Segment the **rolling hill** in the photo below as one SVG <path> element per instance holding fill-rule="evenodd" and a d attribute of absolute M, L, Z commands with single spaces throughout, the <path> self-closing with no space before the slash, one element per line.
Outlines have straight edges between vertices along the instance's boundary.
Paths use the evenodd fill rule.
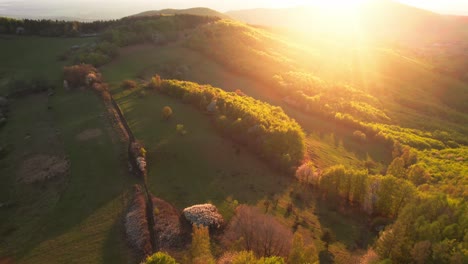
<path fill-rule="evenodd" d="M 464 45 L 464 20 L 440 15 L 388 1 L 380 1 L 362 7 L 359 19 L 360 30 L 346 18 L 338 19 L 340 13 L 324 14 L 315 9 L 254 10 L 247 12 L 253 24 L 263 24 L 269 27 L 254 26 L 233 20 L 208 17 L 220 13 L 206 8 L 152 11 L 99 25 L 101 35 L 90 39 L 42 38 L 30 36 L 7 36 L 0 46 L 6 51 L 0 73 L 0 92 L 10 92 L 13 75 L 26 79 L 39 74 L 51 81 L 56 93 L 43 93 L 13 100 L 7 123 L 0 130 L 0 143 L 8 152 L 0 151 L 0 178 L 5 184 L 1 186 L 0 262 L 11 259 L 19 263 L 56 263 L 76 261 L 90 263 L 137 263 L 127 246 L 123 224 L 133 183 L 144 184 L 146 191 L 180 208 L 198 203 L 211 203 L 217 206 L 228 223 L 239 203 L 255 207 L 287 229 L 302 235 L 313 250 L 307 261 L 326 263 L 367 263 L 368 258 L 378 258 L 386 263 L 463 263 L 466 259 L 467 202 L 468 105 L 468 86 L 465 80 L 438 70 L 441 64 L 429 55 L 423 56 L 414 50 L 443 39 Z M 24 150 L 63 157 L 73 165 L 63 178 L 29 185 L 23 181 Z M 141 178 L 128 177 L 126 139 L 119 137 L 112 117 L 106 115 L 107 106 L 91 90 L 100 92 L 105 102 L 109 101 L 142 147 L 138 149 L 148 173 Z M 57 78 L 63 64 L 99 64 L 99 72 L 84 72 L 86 86 L 68 92 Z M 223 243 L 229 238 L 220 230 L 211 237 L 214 258 L 220 258 L 231 248 Z M 196 258 L 188 250 L 188 243 L 167 250 L 182 264 Z M 15 51 L 28 45 L 35 42 L 39 52 L 28 48 L 29 55 L 12 60 Z M 156 215 L 163 217 L 158 207 L 143 213 L 147 221 Z M 439 52 L 447 65 L 456 64 L 445 52 Z M 107 83 L 90 83 L 95 76 L 102 77 Z M 287 263 L 293 263 L 292 256 L 283 255 Z M 297 31 L 284 29 L 295 26 Z"/>

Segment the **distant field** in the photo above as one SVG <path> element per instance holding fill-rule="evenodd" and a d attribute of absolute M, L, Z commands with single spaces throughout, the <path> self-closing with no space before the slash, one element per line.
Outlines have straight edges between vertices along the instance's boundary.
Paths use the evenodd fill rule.
<path fill-rule="evenodd" d="M 127 196 L 134 180 L 128 177 L 124 146 L 106 116 L 106 111 L 99 97 L 89 91 L 65 92 L 61 87 L 61 81 L 54 81 L 58 88 L 55 96 L 49 97 L 45 94 L 33 95 L 11 101 L 11 111 L 7 125 L 0 129 L 0 146 L 7 146 L 9 153 L 6 157 L 0 160 L 0 202 L 9 205 L 0 208 L 0 262 L 5 258 L 11 258 L 17 263 L 127 263 L 133 261 L 123 234 L 122 214 L 126 208 Z M 59 80 L 62 64 L 56 60 L 57 56 L 72 45 L 89 41 L 89 39 L 30 38 L 16 38 L 0 41 L 1 57 L 1 67 L 3 76 L 22 76 L 26 77 L 41 76 L 54 80 Z M 20 179 L 25 173 L 25 161 L 41 155 L 48 155 L 68 160 L 70 165 L 69 173 L 44 183 L 26 184 Z M 38 164 L 28 168 L 33 171 Z"/>
<path fill-rule="evenodd" d="M 0 35 L 0 48 L 2 51 L 0 54 L 0 91 L 2 93 L 1 80 L 5 78 L 27 78 L 42 77 L 51 80 L 59 80 L 62 68 L 65 62 L 59 60 L 57 57 L 75 45 L 79 45 L 95 40 L 92 38 L 50 38 L 22 36 L 23 37 L 13 36 L 4 36 Z"/>

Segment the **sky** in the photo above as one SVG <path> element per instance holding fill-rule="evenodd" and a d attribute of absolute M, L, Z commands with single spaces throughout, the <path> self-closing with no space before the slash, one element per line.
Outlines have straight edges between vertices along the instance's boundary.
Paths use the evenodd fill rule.
<path fill-rule="evenodd" d="M 208 7 L 223 12 L 232 10 L 256 8 L 274 8 L 302 6 L 323 2 L 339 4 L 339 0 L 261 0 L 231 0 L 227 1 L 217 0 L 116 0 L 0 0 L 0 15 L 9 15 L 18 17 L 59 17 L 63 16 L 81 18 L 100 18 L 104 19 L 113 18 L 117 18 L 133 14 L 143 11 L 168 8 Z M 448 14 L 468 15 L 468 0 L 397 0 L 403 3 L 431 10 L 439 13 Z M 348 2 L 354 0 L 345 0 Z"/>

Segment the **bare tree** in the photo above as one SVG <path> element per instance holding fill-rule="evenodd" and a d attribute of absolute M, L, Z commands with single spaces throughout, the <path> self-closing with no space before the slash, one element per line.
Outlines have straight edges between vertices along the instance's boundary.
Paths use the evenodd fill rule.
<path fill-rule="evenodd" d="M 240 243 L 245 250 L 252 251 L 260 256 L 287 256 L 290 250 L 292 237 L 293 236 L 291 231 L 280 223 L 272 216 L 262 213 L 258 208 L 245 205 L 240 205 L 236 210 L 236 214 L 232 219 L 225 234 L 225 242 L 229 245 L 236 242 Z"/>

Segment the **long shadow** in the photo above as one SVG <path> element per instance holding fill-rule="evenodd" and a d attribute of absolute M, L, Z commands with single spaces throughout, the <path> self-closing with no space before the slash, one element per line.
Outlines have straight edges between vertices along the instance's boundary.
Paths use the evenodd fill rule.
<path fill-rule="evenodd" d="M 137 261 L 136 257 L 132 251 L 128 246 L 126 236 L 124 223 L 124 219 L 125 211 L 116 218 L 114 223 L 110 229 L 107 236 L 102 249 L 102 255 L 103 263 L 136 263 Z M 123 207 L 126 208 L 128 207 L 127 202 L 129 202 L 130 198 L 125 198 L 124 196 L 123 201 Z M 126 254 L 127 258 L 123 258 L 121 252 L 129 252 Z M 129 261 L 130 258 L 133 261 Z"/>
<path fill-rule="evenodd" d="M 292 194 L 292 201 L 296 207 L 302 210 L 308 210 L 309 207 L 314 209 L 320 223 L 321 229 L 328 229 L 333 235 L 337 242 L 344 244 L 348 250 L 353 251 L 359 249 L 366 249 L 373 241 L 377 234 L 369 228 L 370 218 L 364 213 L 360 212 L 358 208 L 353 207 L 340 199 L 327 198 L 324 201 L 323 195 L 319 190 L 297 184 L 295 184 Z"/>
<path fill-rule="evenodd" d="M 328 229 L 334 234 L 336 241 L 344 244 L 348 250 L 365 249 L 372 243 L 377 234 L 374 233 L 369 227 L 370 218 L 358 209 L 350 206 L 340 199 L 327 199 L 327 202 L 324 201 L 317 197 L 316 210 L 317 215 L 322 227 Z"/>

